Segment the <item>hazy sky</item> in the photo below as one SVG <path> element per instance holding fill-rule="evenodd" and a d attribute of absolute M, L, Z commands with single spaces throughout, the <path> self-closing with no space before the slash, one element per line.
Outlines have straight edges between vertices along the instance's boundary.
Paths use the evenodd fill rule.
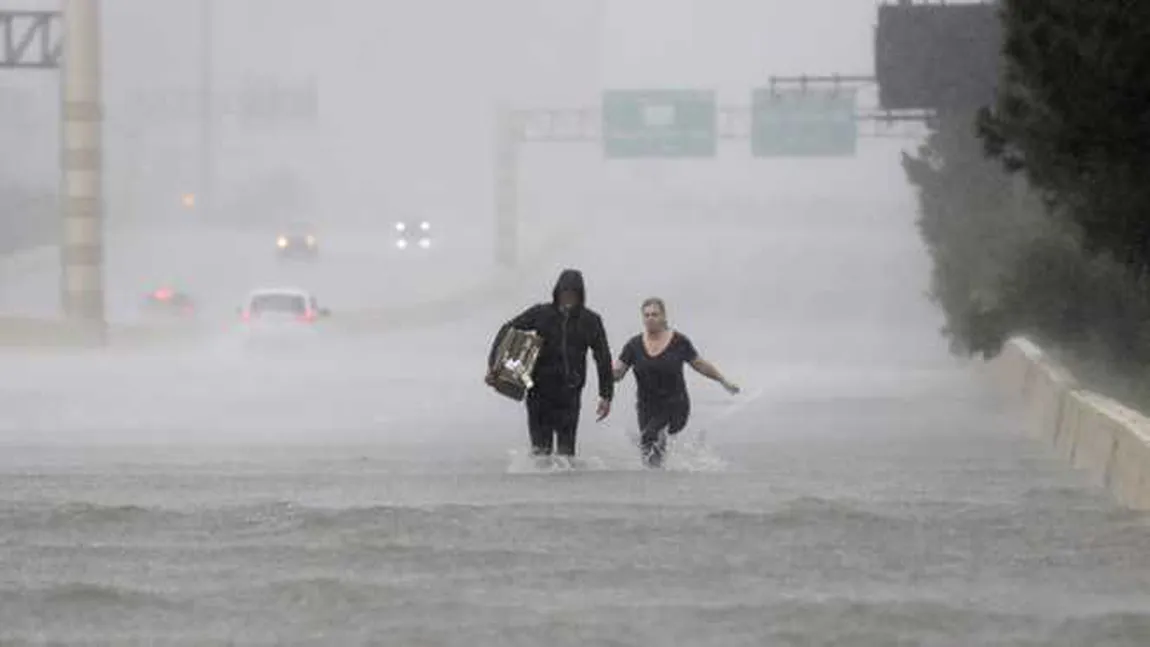
<path fill-rule="evenodd" d="M 246 76 L 278 77 L 285 82 L 319 76 L 332 110 L 354 110 L 354 103 L 405 102 L 436 110 L 439 102 L 472 100 L 476 94 L 502 94 L 521 102 L 555 102 L 570 105 L 595 103 L 598 86 L 694 85 L 716 87 L 736 98 L 771 74 L 870 71 L 875 0 L 492 0 L 488 2 L 425 0 L 415 3 L 390 0 L 215 0 L 214 38 L 218 84 L 235 86 Z M 200 58 L 199 3 L 194 0 L 104 0 L 108 101 L 113 102 L 132 86 L 196 87 Z M 5 6 L 51 6 L 56 3 L 21 0 Z M 5 76 L 38 74 L 6 72 Z"/>
<path fill-rule="evenodd" d="M 715 87 L 740 95 L 746 87 L 774 74 L 871 72 L 872 68 L 872 26 L 877 17 L 874 0 L 610 0 L 605 20 L 604 79 L 608 85 L 623 83 L 687 83 Z"/>
<path fill-rule="evenodd" d="M 459 203 L 475 202 L 490 188 L 491 109 L 499 98 L 519 106 L 595 107 L 601 87 L 708 87 L 717 89 L 724 104 L 746 103 L 751 88 L 775 74 L 871 72 L 875 0 L 421 0 L 415 3 L 392 0 L 215 0 L 213 51 L 216 91 L 233 93 L 256 78 L 298 88 L 313 81 L 320 97 L 318 121 L 269 121 L 252 128 L 225 121 L 219 126 L 220 172 L 225 181 L 253 183 L 253 177 L 284 171 L 306 176 L 312 194 L 349 205 L 420 201 L 422 195 L 460 194 Z M 198 132 L 192 105 L 186 118 L 127 119 L 125 110 L 145 91 L 184 89 L 190 102 L 198 88 L 202 58 L 199 3 L 192 0 L 104 0 L 105 98 L 109 112 L 110 188 L 146 185 L 165 195 L 193 183 Z M 32 155 L 27 168 L 52 179 L 56 160 L 56 78 L 46 72 L 5 72 L 0 87 L 20 86 L 32 92 L 43 109 L 35 111 L 33 127 L 19 136 L 45 141 L 41 155 Z M 51 6 L 55 3 L 24 0 L 10 6 Z"/>

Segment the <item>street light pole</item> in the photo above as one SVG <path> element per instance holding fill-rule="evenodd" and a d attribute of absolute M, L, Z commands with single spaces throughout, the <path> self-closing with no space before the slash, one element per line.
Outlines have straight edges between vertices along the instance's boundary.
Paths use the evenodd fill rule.
<path fill-rule="evenodd" d="M 106 334 L 104 294 L 104 220 L 101 71 L 100 0 L 65 0 L 63 17 L 63 54 L 61 82 L 62 123 L 61 136 L 61 293 L 64 316 L 94 342 L 102 344 Z"/>
<path fill-rule="evenodd" d="M 200 215 L 201 222 L 214 216 L 215 202 L 214 188 L 215 174 L 214 109 L 213 95 L 214 91 L 213 69 L 214 65 L 213 48 L 214 0 L 200 0 L 201 9 L 200 80 L 201 102 L 201 131 L 199 185 L 198 195 L 195 200 L 196 210 Z"/>
<path fill-rule="evenodd" d="M 494 248 L 496 265 L 503 269 L 511 270 L 516 267 L 518 259 L 519 237 L 519 194 L 518 181 L 521 128 L 515 115 L 506 104 L 500 104 L 497 109 L 495 139 L 495 209 Z"/>

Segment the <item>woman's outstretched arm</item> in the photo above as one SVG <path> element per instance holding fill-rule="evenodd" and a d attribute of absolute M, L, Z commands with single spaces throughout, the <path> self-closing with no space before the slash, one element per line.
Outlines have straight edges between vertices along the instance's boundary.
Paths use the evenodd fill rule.
<path fill-rule="evenodd" d="M 697 357 L 690 362 L 690 366 L 700 374 L 721 384 L 730 393 L 735 394 L 739 392 L 740 388 L 726 379 L 715 365 L 700 357 Z"/>

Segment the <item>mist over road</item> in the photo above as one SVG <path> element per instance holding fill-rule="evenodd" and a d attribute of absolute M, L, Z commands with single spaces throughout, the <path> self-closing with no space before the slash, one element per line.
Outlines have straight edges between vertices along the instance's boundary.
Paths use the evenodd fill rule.
<path fill-rule="evenodd" d="M 923 297 L 924 264 L 906 197 L 837 182 L 834 168 L 824 171 L 820 190 L 765 188 L 725 197 L 677 184 L 675 168 L 652 180 L 661 191 L 637 191 L 589 210 L 577 240 L 530 276 L 516 297 L 459 313 L 440 324 L 376 335 L 318 334 L 278 350 L 249 350 L 227 330 L 192 349 L 5 358 L 14 369 L 1 377 L 0 517 L 8 531 L 0 550 L 0 640 L 241 642 L 305 639 L 349 643 L 387 636 L 398 644 L 844 644 L 984 644 L 1139 645 L 1150 630 L 1145 519 L 1119 511 L 1040 447 L 1016 432 L 1018 422 L 975 370 L 950 358 L 937 334 L 938 318 Z M 613 416 L 597 425 L 587 410 L 580 434 L 581 469 L 540 472 L 524 459 L 525 421 L 519 406 L 490 392 L 480 381 L 488 343 L 501 321 L 548 293 L 558 270 L 570 265 L 586 272 L 590 305 L 604 314 L 614 351 L 639 328 L 638 303 L 651 293 L 667 298 L 671 322 L 745 389 L 736 399 L 692 376 L 693 419 L 664 472 L 643 470 L 628 435 L 634 431 L 631 382 L 621 384 Z"/>

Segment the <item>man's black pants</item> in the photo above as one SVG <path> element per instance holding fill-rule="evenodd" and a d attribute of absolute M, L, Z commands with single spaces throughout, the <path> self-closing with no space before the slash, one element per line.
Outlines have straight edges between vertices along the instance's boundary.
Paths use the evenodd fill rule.
<path fill-rule="evenodd" d="M 527 398 L 528 425 L 533 455 L 549 455 L 553 453 L 563 456 L 575 456 L 576 434 L 580 415 L 581 399 L 579 391 L 572 389 L 564 389 L 554 392 L 542 392 L 532 389 Z"/>

